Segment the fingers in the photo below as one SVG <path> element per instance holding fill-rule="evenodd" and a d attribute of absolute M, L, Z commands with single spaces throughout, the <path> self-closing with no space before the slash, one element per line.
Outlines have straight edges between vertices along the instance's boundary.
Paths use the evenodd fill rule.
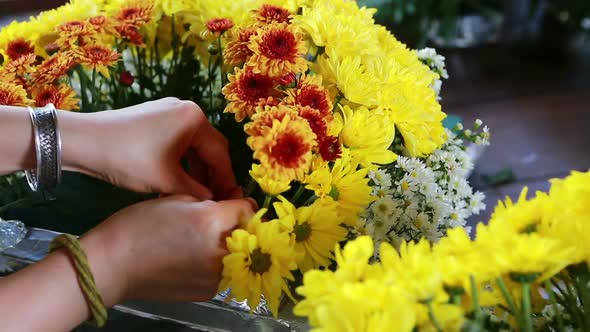
<path fill-rule="evenodd" d="M 190 195 L 202 201 L 209 200 L 213 199 L 214 195 L 208 188 L 194 179 L 190 176 L 181 168 L 175 172 L 178 174 L 175 178 L 173 186 L 173 192 L 177 194 L 181 194 Z"/>
<path fill-rule="evenodd" d="M 226 138 L 212 126 L 208 125 L 202 128 L 200 133 L 196 133 L 193 142 L 193 147 L 197 156 L 202 162 L 206 164 L 209 170 L 210 179 L 208 181 L 215 194 L 215 198 L 219 199 L 236 198 L 236 188 L 238 187 L 232 167 L 229 151 L 229 144 Z"/>
<path fill-rule="evenodd" d="M 240 225 L 245 224 L 254 214 L 257 209 L 255 201 L 248 199 L 238 199 L 219 202 L 220 207 L 219 211 L 224 214 L 224 218 L 222 218 L 224 224 L 222 225 L 219 239 L 220 247 L 226 250 L 226 238 L 231 236 L 232 232 L 240 227 Z"/>
<path fill-rule="evenodd" d="M 253 200 L 249 199 L 237 199 L 235 200 L 231 200 L 219 202 L 219 211 L 225 215 L 223 216 L 228 216 L 228 218 L 223 218 L 225 221 L 225 229 L 232 229 L 236 227 L 241 224 L 245 220 L 249 220 L 254 214 L 257 208 L 256 204 Z"/>

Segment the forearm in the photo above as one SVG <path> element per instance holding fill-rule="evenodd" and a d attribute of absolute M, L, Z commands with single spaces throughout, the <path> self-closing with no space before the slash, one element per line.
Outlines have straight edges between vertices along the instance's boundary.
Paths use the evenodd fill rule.
<path fill-rule="evenodd" d="M 97 147 L 99 143 L 97 139 L 101 130 L 96 115 L 62 111 L 58 111 L 58 120 L 62 144 L 62 164 L 64 169 L 88 173 L 92 172 L 88 165 L 99 161 L 103 156 L 99 153 Z M 36 165 L 34 138 L 31 121 L 28 110 L 22 107 L 0 106 L 0 174 L 6 174 L 25 169 L 34 169 Z"/>
<path fill-rule="evenodd" d="M 33 168 L 35 164 L 34 142 L 32 126 L 28 111 L 24 108 L 20 107 L 0 106 L 0 174 L 5 174 L 20 170 Z"/>
<path fill-rule="evenodd" d="M 87 303 L 78 283 L 75 269 L 68 255 L 63 249 L 52 254 L 42 261 L 4 279 L 0 279 L 0 311 L 2 315 L 2 330 L 11 331 L 69 331 L 90 317 Z M 110 248 L 104 248 L 103 242 L 95 235 L 91 234 L 82 239 L 82 245 L 88 257 L 91 270 L 93 271 L 98 289 L 107 307 L 115 305 L 122 298 L 125 282 L 113 269 L 117 264 L 109 259 Z"/>

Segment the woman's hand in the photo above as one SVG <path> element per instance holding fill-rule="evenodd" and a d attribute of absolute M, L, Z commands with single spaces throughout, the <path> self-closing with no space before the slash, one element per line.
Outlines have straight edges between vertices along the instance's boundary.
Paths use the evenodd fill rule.
<path fill-rule="evenodd" d="M 149 299 L 191 301 L 201 301 L 211 299 L 217 291 L 222 271 L 222 258 L 226 254 L 225 239 L 240 223 L 251 217 L 256 204 L 246 199 L 217 202 L 210 201 L 198 202 L 190 196 L 172 196 L 167 198 L 141 203 L 120 211 L 82 238 L 83 243 L 90 243 L 91 251 L 93 242 L 98 241 L 99 247 L 107 248 L 113 265 L 121 270 L 120 281 L 108 287 L 122 286 L 118 300 L 139 299 Z"/>
<path fill-rule="evenodd" d="M 140 203 L 119 212 L 81 238 L 81 244 L 85 251 L 99 291 L 107 308 L 130 299 L 151 299 L 181 301 L 204 301 L 212 298 L 217 290 L 222 270 L 222 257 L 226 254 L 225 237 L 245 219 L 250 218 L 256 205 L 247 199 L 218 202 L 199 202 L 191 196 L 172 196 L 166 198 Z M 64 249 L 53 253 L 42 261 L 5 278 L 0 278 L 0 311 L 2 315 L 1 331 L 69 331 L 89 317 L 88 305 L 76 280 L 76 272 Z"/>
<path fill-rule="evenodd" d="M 161 99 L 120 110 L 88 114 L 60 112 L 59 117 L 63 144 L 64 168 L 88 174 L 116 185 L 140 192 L 154 192 L 168 194 L 187 194 L 203 200 L 211 199 L 222 200 L 242 197 L 242 193 L 236 183 L 231 164 L 228 140 L 210 124 L 202 111 L 195 103 L 174 98 Z M 190 174 L 180 165 L 183 157 L 187 157 L 190 163 Z"/>

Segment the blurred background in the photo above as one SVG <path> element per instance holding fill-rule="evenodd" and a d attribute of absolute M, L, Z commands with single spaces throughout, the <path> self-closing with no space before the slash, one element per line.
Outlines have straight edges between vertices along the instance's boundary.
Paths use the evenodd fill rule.
<path fill-rule="evenodd" d="M 470 179 L 475 189 L 485 192 L 488 210 L 472 219 L 471 223 L 488 219 L 497 201 L 507 196 L 516 197 L 523 186 L 529 186 L 530 192 L 549 189 L 548 179 L 566 176 L 570 170 L 588 170 L 590 166 L 590 84 L 590 0 L 358 0 L 363 5 L 378 8 L 377 21 L 386 26 L 401 40 L 413 48 L 434 47 L 446 58 L 450 78 L 444 82 L 441 102 L 446 113 L 470 126 L 478 118 L 491 128 L 492 143 L 476 162 L 476 168 Z M 15 19 L 25 19 L 41 10 L 58 6 L 64 0 L 0 0 L 0 27 Z M 106 331 L 190 331 L 183 327 L 167 322 L 156 323 L 120 313 L 113 313 L 112 321 Z M 95 331 L 84 326 L 83 331 Z"/>

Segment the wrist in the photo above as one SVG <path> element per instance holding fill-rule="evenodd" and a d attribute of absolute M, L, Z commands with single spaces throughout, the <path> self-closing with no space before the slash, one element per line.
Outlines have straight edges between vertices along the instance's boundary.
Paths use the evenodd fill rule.
<path fill-rule="evenodd" d="M 72 171 L 86 174 L 91 176 L 98 177 L 101 169 L 100 163 L 106 158 L 103 152 L 101 141 L 101 137 L 106 135 L 96 114 L 89 114 L 64 111 L 58 111 L 59 127 L 61 136 L 62 152 L 62 164 L 63 170 Z"/>
<path fill-rule="evenodd" d="M 109 308 L 125 300 L 128 289 L 128 278 L 127 269 L 130 262 L 125 257 L 125 238 L 116 234 L 109 232 L 107 228 L 99 227 L 83 236 L 80 241 L 88 258 L 89 264 L 94 277 L 97 288 L 102 297 L 105 306 Z"/>

